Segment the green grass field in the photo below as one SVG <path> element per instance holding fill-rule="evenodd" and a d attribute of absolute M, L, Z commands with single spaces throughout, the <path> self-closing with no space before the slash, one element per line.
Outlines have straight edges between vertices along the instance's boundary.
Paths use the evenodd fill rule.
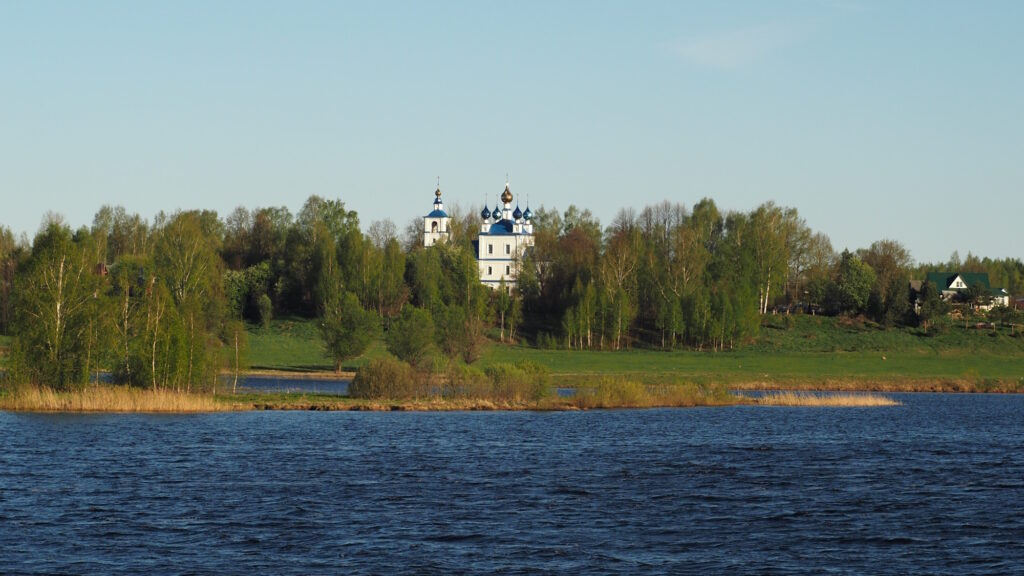
<path fill-rule="evenodd" d="M 296 372 L 334 371 L 334 362 L 326 353 L 315 320 L 296 318 L 273 321 L 268 329 L 250 326 L 248 332 L 249 348 L 248 353 L 250 368 L 256 370 L 276 370 Z M 371 359 L 387 354 L 383 342 L 379 340 L 372 343 L 369 349 L 363 356 L 344 363 L 343 370 L 354 370 Z"/>
<path fill-rule="evenodd" d="M 480 360 L 473 365 L 481 369 L 499 362 L 532 361 L 546 366 L 561 385 L 574 385 L 599 376 L 621 376 L 649 383 L 690 383 L 803 387 L 842 387 L 853 382 L 856 386 L 899 390 L 901 384 L 916 383 L 915 389 L 968 390 L 990 389 L 1024 391 L 1024 336 L 1010 336 L 1010 329 L 976 330 L 953 325 L 932 336 L 909 328 L 884 330 L 872 325 L 833 318 L 794 316 L 791 321 L 769 316 L 757 342 L 738 350 L 721 352 L 665 351 L 642 349 L 614 352 L 545 350 L 515 345 L 489 344 Z M 331 360 L 325 356 L 313 321 L 293 320 L 275 321 L 269 330 L 253 329 L 250 335 L 250 356 L 252 368 L 297 371 L 333 370 Z M 381 341 L 377 341 L 364 356 L 345 363 L 345 369 L 354 369 L 372 358 L 387 354 Z"/>

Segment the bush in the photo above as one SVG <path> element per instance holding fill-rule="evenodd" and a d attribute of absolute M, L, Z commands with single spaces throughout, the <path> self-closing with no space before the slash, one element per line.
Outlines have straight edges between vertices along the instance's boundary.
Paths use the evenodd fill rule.
<path fill-rule="evenodd" d="M 262 294 L 258 299 L 257 304 L 260 322 L 262 327 L 265 329 L 269 328 L 272 318 L 272 310 L 273 306 L 270 297 L 266 294 Z"/>
<path fill-rule="evenodd" d="M 549 375 L 546 367 L 529 361 L 524 361 L 515 364 L 505 363 L 498 363 L 485 369 L 485 373 L 491 384 L 491 394 L 493 398 L 513 401 L 535 401 L 550 395 Z"/>
<path fill-rule="evenodd" d="M 547 349 L 551 350 L 559 348 L 559 342 L 557 338 L 546 332 L 538 332 L 536 339 L 536 348 L 541 349 Z"/>
<path fill-rule="evenodd" d="M 486 375 L 481 370 L 462 364 L 451 362 L 446 371 L 446 383 L 441 393 L 446 398 L 488 398 L 491 394 L 491 384 Z"/>
<path fill-rule="evenodd" d="M 373 360 L 358 370 L 349 388 L 349 395 L 356 398 L 375 399 L 402 399 L 425 396 L 429 395 L 429 386 L 427 380 L 419 377 L 408 363 L 388 357 Z"/>

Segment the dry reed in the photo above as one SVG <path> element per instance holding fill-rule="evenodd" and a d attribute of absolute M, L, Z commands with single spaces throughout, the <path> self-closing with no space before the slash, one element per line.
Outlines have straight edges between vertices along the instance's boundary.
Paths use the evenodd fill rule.
<path fill-rule="evenodd" d="M 164 412 L 168 413 L 209 412 L 231 410 L 235 408 L 217 402 L 211 397 L 165 390 L 140 389 L 122 386 L 91 386 L 81 390 L 68 392 L 58 392 L 46 387 L 23 386 L 0 396 L 0 409 L 15 411 L 56 412 Z"/>
<path fill-rule="evenodd" d="M 767 393 L 763 395 L 749 398 L 750 402 L 757 405 L 776 406 L 844 407 L 864 407 L 895 406 L 902 405 L 902 403 L 887 396 L 878 394 L 828 393 L 805 393 L 788 391 Z"/>

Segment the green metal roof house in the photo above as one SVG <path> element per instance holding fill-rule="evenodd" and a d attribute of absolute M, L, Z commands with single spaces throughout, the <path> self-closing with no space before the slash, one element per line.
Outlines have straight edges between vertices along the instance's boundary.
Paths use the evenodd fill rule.
<path fill-rule="evenodd" d="M 932 282 L 938 287 L 943 299 L 950 300 L 958 294 L 966 292 L 969 287 L 980 284 L 991 298 L 990 304 L 979 307 L 987 310 L 995 306 L 1009 306 L 1009 295 L 1004 288 L 991 288 L 988 273 L 946 272 L 932 272 L 927 274 L 926 281 Z"/>

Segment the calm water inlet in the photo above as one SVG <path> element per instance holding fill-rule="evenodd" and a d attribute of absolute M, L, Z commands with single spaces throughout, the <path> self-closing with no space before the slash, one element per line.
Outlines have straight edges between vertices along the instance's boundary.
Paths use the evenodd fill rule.
<path fill-rule="evenodd" d="M 467 413 L 260 412 L 200 415 L 47 415 L 0 413 L 0 573 L 228 574 L 443 573 L 872 573 L 1024 573 L 1024 396 L 897 394 L 904 406 L 889 408 L 731 408 L 543 413 L 513 412 Z"/>

